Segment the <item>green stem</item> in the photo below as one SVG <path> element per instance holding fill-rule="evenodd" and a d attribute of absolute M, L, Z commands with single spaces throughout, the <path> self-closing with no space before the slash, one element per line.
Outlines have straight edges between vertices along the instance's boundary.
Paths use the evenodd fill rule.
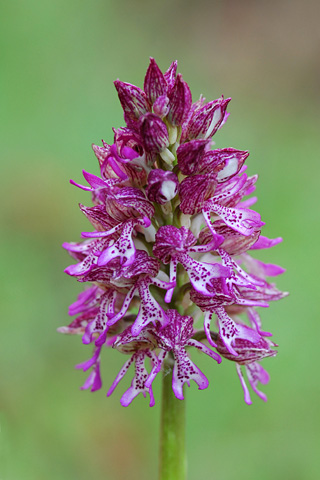
<path fill-rule="evenodd" d="M 163 373 L 162 396 L 162 402 L 160 436 L 160 455 L 159 480 L 186 480 L 186 463 L 185 440 L 185 400 L 180 400 L 175 397 L 172 388 L 172 360 L 169 364 L 170 359 L 164 363 Z"/>

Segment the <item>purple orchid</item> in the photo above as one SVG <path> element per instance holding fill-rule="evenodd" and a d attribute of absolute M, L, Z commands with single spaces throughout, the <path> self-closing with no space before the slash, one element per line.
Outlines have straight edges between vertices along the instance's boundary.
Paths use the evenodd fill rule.
<path fill-rule="evenodd" d="M 268 279 L 284 272 L 282 268 L 253 258 L 250 251 L 270 248 L 281 242 L 281 238 L 269 239 L 261 235 L 263 224 L 259 214 L 250 208 L 257 202 L 253 194 L 258 176 L 247 177 L 244 164 L 250 153 L 234 148 L 212 148 L 212 138 L 224 125 L 228 116 L 227 108 L 231 99 L 222 97 L 207 103 L 203 97 L 194 102 L 188 85 L 177 71 L 177 62 L 173 62 L 167 71 L 163 72 L 151 57 L 142 88 L 117 80 L 115 85 L 124 114 L 125 126 L 114 130 L 114 137 L 110 145 L 102 140 L 102 146 L 92 145 L 101 170 L 99 176 L 83 171 L 86 186 L 71 180 L 71 184 L 91 193 L 93 206 L 79 205 L 94 231 L 82 232 L 83 242 L 62 245 L 77 262 L 66 268 L 66 273 L 89 286 L 69 308 L 69 314 L 75 317 L 68 326 L 57 329 L 62 333 L 82 335 L 83 344 L 92 344 L 93 357 L 76 367 L 91 372 L 82 388 L 94 391 L 102 388 L 100 350 L 112 347 L 129 356 L 106 395 L 111 394 L 129 369 L 134 363 L 135 371 L 131 385 L 121 398 L 121 404 L 127 407 L 139 393 L 150 398 L 150 407 L 155 401 L 151 387 L 159 371 L 172 370 L 172 389 L 177 399 L 184 399 L 184 385 L 193 380 L 200 390 L 208 387 L 208 380 L 189 356 L 190 347 L 196 348 L 220 363 L 221 357 L 235 362 L 247 405 L 252 402 L 240 367 L 245 368 L 251 388 L 265 401 L 265 396 L 258 388 L 258 383 L 266 384 L 270 378 L 259 362 L 266 357 L 275 356 L 274 344 L 268 338 L 272 333 L 263 330 L 258 308 L 267 308 L 270 302 L 285 297 Z M 194 330 L 193 323 L 203 317 L 203 330 Z"/>
<path fill-rule="evenodd" d="M 252 404 L 249 391 L 244 380 L 240 365 L 244 365 L 249 382 L 254 391 L 262 400 L 266 401 L 267 399 L 265 394 L 257 389 L 257 383 L 266 384 L 269 382 L 269 375 L 258 362 L 264 358 L 275 356 L 278 352 L 271 347 L 276 347 L 277 345 L 267 339 L 261 337 L 257 343 L 253 343 L 248 340 L 238 339 L 235 342 L 235 349 L 237 356 L 230 354 L 219 334 L 216 339 L 217 350 L 223 357 L 235 362 L 236 363 L 237 371 L 244 393 L 244 399 L 247 404 Z M 249 330 L 249 327 L 243 327 Z"/>
<path fill-rule="evenodd" d="M 161 370 L 165 358 L 169 357 L 173 365 L 173 371 L 172 388 L 175 395 L 178 399 L 183 400 L 183 386 L 186 382 L 190 387 L 190 380 L 194 380 L 200 390 L 207 388 L 209 382 L 203 373 L 189 358 L 186 347 L 194 347 L 208 355 L 219 363 L 222 361 L 219 355 L 192 337 L 194 333 L 192 317 L 181 316 L 176 310 L 167 310 L 168 326 L 162 327 L 158 324 L 152 327 L 148 327 L 141 331 L 137 336 L 133 336 L 129 326 L 115 341 L 113 346 L 124 353 L 132 353 L 132 357 L 125 363 L 108 392 L 108 397 L 113 391 L 126 372 L 133 361 L 136 363 L 136 372 L 131 386 L 121 399 L 121 404 L 126 406 L 140 393 L 150 393 L 150 406 L 154 406 L 154 401 L 151 387 L 156 376 Z M 148 375 L 143 362 L 147 356 L 151 359 L 153 367 Z M 160 349 L 160 353 L 156 357 L 154 349 Z"/>

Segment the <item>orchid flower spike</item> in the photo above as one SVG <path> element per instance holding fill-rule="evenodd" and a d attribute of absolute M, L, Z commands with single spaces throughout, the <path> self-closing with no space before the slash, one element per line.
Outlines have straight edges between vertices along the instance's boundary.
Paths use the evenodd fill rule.
<path fill-rule="evenodd" d="M 202 97 L 194 102 L 189 86 L 178 71 L 176 61 L 164 72 L 151 57 L 142 88 L 119 80 L 114 83 L 123 111 L 125 126 L 114 130 L 114 137 L 110 144 L 103 141 L 101 146 L 93 145 L 93 150 L 99 162 L 100 176 L 83 171 L 85 185 L 71 181 L 76 186 L 91 193 L 93 205 L 79 207 L 92 226 L 82 233 L 83 242 L 62 244 L 75 261 L 65 272 L 87 286 L 70 307 L 69 314 L 74 317 L 69 325 L 58 329 L 62 333 L 82 335 L 82 343 L 93 346 L 93 357 L 76 367 L 90 373 L 82 388 L 96 391 L 102 388 L 103 360 L 100 355 L 103 348 L 113 348 L 112 354 L 125 354 L 127 359 L 106 394 L 111 395 L 129 369 L 133 374 L 131 385 L 121 397 L 121 404 L 126 407 L 141 393 L 149 398 L 149 406 L 156 404 L 151 386 L 160 372 L 171 367 L 173 393 L 180 400 L 184 400 L 184 385 L 197 385 L 199 390 L 207 388 L 210 382 L 191 357 L 196 348 L 216 361 L 211 363 L 218 366 L 223 358 L 234 362 L 244 391 L 245 402 L 250 405 L 251 399 L 241 368 L 245 370 L 252 390 L 265 401 L 266 395 L 258 389 L 258 383 L 267 384 L 269 376 L 259 362 L 265 358 L 276 356 L 275 344 L 269 340 L 271 333 L 263 330 L 258 310 L 285 296 L 268 278 L 282 274 L 284 269 L 276 265 L 264 263 L 251 256 L 251 251 L 274 247 L 282 238 L 269 239 L 260 234 L 264 223 L 257 212 L 251 209 L 257 198 L 252 196 L 258 176 L 248 176 L 245 172 L 249 152 L 229 147 L 212 149 L 212 139 L 226 123 L 230 99 L 223 96 L 208 102 Z M 197 331 L 194 324 L 202 319 L 202 326 Z"/>

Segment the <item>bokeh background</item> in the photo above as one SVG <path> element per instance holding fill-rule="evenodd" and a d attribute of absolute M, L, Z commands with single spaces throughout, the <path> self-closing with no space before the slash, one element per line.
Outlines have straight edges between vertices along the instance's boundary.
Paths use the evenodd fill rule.
<path fill-rule="evenodd" d="M 82 287 L 62 272 L 71 260 L 60 246 L 63 241 L 76 241 L 87 224 L 78 209 L 78 201 L 90 205 L 89 195 L 68 184 L 69 178 L 82 181 L 81 169 L 98 174 L 97 162 L 90 143 L 112 142 L 112 126 L 123 126 L 122 112 L 112 81 L 118 78 L 141 86 L 150 56 L 154 56 L 162 69 L 178 58 L 179 69 L 190 85 L 195 100 L 202 92 L 209 101 L 223 94 L 234 98 L 227 110 L 232 113 L 225 127 L 214 136 L 217 146 L 251 150 L 248 162 L 249 173 L 259 173 L 257 208 L 266 224 L 264 234 L 270 237 L 283 236 L 284 243 L 259 256 L 266 261 L 286 266 L 288 272 L 278 279 L 278 286 L 292 295 L 262 312 L 265 329 L 273 331 L 280 355 L 263 363 L 271 375 L 271 383 L 264 388 L 269 400 L 266 404 L 253 394 L 253 406 L 246 406 L 233 363 L 225 361 L 220 367 L 200 355 L 196 360 L 210 380 L 210 388 L 199 393 L 194 384 L 187 392 L 187 438 L 190 479 L 217 478 L 221 480 L 268 479 L 315 480 L 319 471 L 319 302 L 318 296 L 320 219 L 318 190 L 320 170 L 319 126 L 320 86 L 320 2 L 309 0 L 233 1 L 107 0 L 12 0 L 2 3 L 0 32 L 1 44 L 1 248 L 1 347 L 0 480 L 90 480 L 143 480 L 156 478 L 161 385 L 155 385 L 156 406 L 150 410 L 144 398 L 137 398 L 129 408 L 120 407 L 119 399 L 126 386 L 121 384 L 109 400 L 104 395 L 125 358 L 118 352 L 106 351 L 102 363 L 103 389 L 95 394 L 78 390 L 87 376 L 73 366 L 91 356 L 91 346 L 83 347 L 80 338 L 58 335 L 55 328 L 68 323 L 67 309 Z"/>

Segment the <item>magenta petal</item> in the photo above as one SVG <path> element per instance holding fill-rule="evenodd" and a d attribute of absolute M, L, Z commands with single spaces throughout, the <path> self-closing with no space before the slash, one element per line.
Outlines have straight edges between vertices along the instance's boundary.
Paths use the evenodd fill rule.
<path fill-rule="evenodd" d="M 92 189 L 92 188 L 84 186 L 75 182 L 74 180 L 70 179 L 70 183 L 75 186 L 76 186 L 81 189 L 87 191 L 91 191 Z"/>
<path fill-rule="evenodd" d="M 113 325 L 123 317 L 126 313 L 130 305 L 132 299 L 134 295 L 136 288 L 135 284 L 129 291 L 126 295 L 125 300 L 124 298 L 123 304 L 120 310 L 116 315 L 112 316 L 110 314 L 110 318 L 108 322 L 108 326 L 109 326 Z"/>
<path fill-rule="evenodd" d="M 239 338 L 247 340 L 253 343 L 257 343 L 261 338 L 259 334 L 255 331 L 241 324 L 236 324 L 229 316 L 225 311 L 224 308 L 220 307 L 215 309 L 215 313 L 216 313 L 218 317 L 219 329 L 220 336 L 224 344 L 229 352 L 234 356 L 238 356 L 238 354 L 232 345 L 235 339 Z"/>
<path fill-rule="evenodd" d="M 90 374 L 83 386 L 82 385 L 81 390 L 88 389 L 91 387 L 91 392 L 97 391 L 97 390 L 101 389 L 102 385 L 102 382 L 100 372 L 100 362 L 98 361 L 94 369 Z"/>
<path fill-rule="evenodd" d="M 217 347 L 217 345 L 212 339 L 212 337 L 210 331 L 211 322 L 213 314 L 212 312 L 205 312 L 204 321 L 204 330 L 208 341 L 211 346 L 216 347 Z"/>
<path fill-rule="evenodd" d="M 265 394 L 259 390 L 258 391 L 257 385 L 259 382 L 263 384 L 267 384 L 269 381 L 269 375 L 258 362 L 254 362 L 245 366 L 247 374 L 248 379 L 251 386 L 254 391 L 263 401 L 267 401 L 267 398 Z"/>
<path fill-rule="evenodd" d="M 129 360 L 127 360 L 116 377 L 110 388 L 107 393 L 108 398 L 113 392 L 118 384 L 124 376 L 128 370 L 134 359 L 132 356 Z"/>
<path fill-rule="evenodd" d="M 183 266 L 189 275 L 190 281 L 195 289 L 202 294 L 212 296 L 212 291 L 207 289 L 209 285 L 210 287 L 210 282 L 214 279 L 222 277 L 228 277 L 230 273 L 229 269 L 225 267 L 218 263 L 214 263 L 212 264 L 199 262 L 193 259 L 185 253 L 179 253 L 176 257 Z"/>
<path fill-rule="evenodd" d="M 157 362 L 154 362 L 154 365 L 145 383 L 145 388 L 150 388 L 156 376 L 161 370 L 164 360 L 167 355 L 168 351 L 161 350 L 157 358 Z"/>
<path fill-rule="evenodd" d="M 248 405 L 252 404 L 249 391 L 244 379 L 243 376 L 240 365 L 236 364 L 236 367 L 239 378 L 244 392 L 244 395 L 245 403 Z"/>
<path fill-rule="evenodd" d="M 206 377 L 196 365 L 192 362 L 188 356 L 187 352 L 182 348 L 174 350 L 175 361 L 173 370 L 172 385 L 173 391 L 177 399 L 184 400 L 183 391 L 183 386 L 185 382 L 190 387 L 190 379 L 196 382 L 200 390 L 207 388 L 209 383 Z"/>
<path fill-rule="evenodd" d="M 131 329 L 132 335 L 136 336 L 140 333 L 143 328 L 151 322 L 155 325 L 158 321 L 163 327 L 168 323 L 168 319 L 164 311 L 153 297 L 149 290 L 149 286 L 147 281 L 141 281 L 138 285 L 138 289 L 141 301 L 138 315 Z"/>
<path fill-rule="evenodd" d="M 101 266 L 107 265 L 111 260 L 115 258 L 120 257 L 121 261 L 126 260 L 126 264 L 131 264 L 134 260 L 136 249 L 132 238 L 132 234 L 134 226 L 133 222 L 129 222 L 124 225 L 121 235 L 117 241 L 112 245 L 102 252 L 98 260 L 98 265 Z"/>
<path fill-rule="evenodd" d="M 72 276 L 79 276 L 83 275 L 91 270 L 96 263 L 97 259 L 98 258 L 92 255 L 91 255 L 86 257 L 83 261 L 77 264 L 71 265 L 64 270 L 65 273 Z"/>
<path fill-rule="evenodd" d="M 275 264 L 268 264 L 251 257 L 250 255 L 246 254 L 243 256 L 245 264 L 250 273 L 259 277 L 264 278 L 268 276 L 277 276 L 285 272 L 285 269 Z"/>
<path fill-rule="evenodd" d="M 101 349 L 101 347 L 97 348 L 96 347 L 93 357 L 83 363 L 77 364 L 75 368 L 80 369 L 81 369 L 84 371 L 86 371 L 94 365 L 97 361 L 99 357 Z"/>
<path fill-rule="evenodd" d="M 249 248 L 253 250 L 260 249 L 270 248 L 282 242 L 282 238 L 280 237 L 274 238 L 276 239 L 270 239 L 261 235 L 260 236 L 256 243 L 253 245 Z"/>
<path fill-rule="evenodd" d="M 86 180 L 91 186 L 93 189 L 100 188 L 107 188 L 108 186 L 106 182 L 99 177 L 84 170 L 83 171 L 83 175 Z"/>
<path fill-rule="evenodd" d="M 72 303 L 69 307 L 69 311 L 68 312 L 70 316 L 71 316 L 75 315 L 81 312 L 87 307 L 93 302 L 93 305 L 96 298 L 98 287 L 94 286 L 92 286 L 79 294 L 76 302 Z"/>
<path fill-rule="evenodd" d="M 260 316 L 256 310 L 252 307 L 251 307 L 247 309 L 248 318 L 253 327 L 254 327 L 261 336 L 269 337 L 272 336 L 272 333 L 260 330 L 262 326 Z"/>
<path fill-rule="evenodd" d="M 152 390 L 145 387 L 145 382 L 148 377 L 148 373 L 145 367 L 145 356 L 151 356 L 148 351 L 143 350 L 136 352 L 133 356 L 135 363 L 135 375 L 129 388 L 122 396 L 120 402 L 122 406 L 128 406 L 137 395 L 141 393 L 146 397 L 146 393 L 150 393 L 150 406 L 154 406 L 154 400 Z"/>
<path fill-rule="evenodd" d="M 207 347 L 200 342 L 194 339 L 189 339 L 186 345 L 191 346 L 193 346 L 199 350 L 206 354 L 212 358 L 217 361 L 218 364 L 220 364 L 222 360 L 219 354 L 218 354 Z"/>
<path fill-rule="evenodd" d="M 265 223 L 261 222 L 260 215 L 256 212 L 251 210 L 245 209 L 237 209 L 224 207 L 220 205 L 211 203 L 209 206 L 205 205 L 204 209 L 208 209 L 215 212 L 217 214 L 223 219 L 226 224 L 243 235 L 248 236 L 252 234 Z"/>

